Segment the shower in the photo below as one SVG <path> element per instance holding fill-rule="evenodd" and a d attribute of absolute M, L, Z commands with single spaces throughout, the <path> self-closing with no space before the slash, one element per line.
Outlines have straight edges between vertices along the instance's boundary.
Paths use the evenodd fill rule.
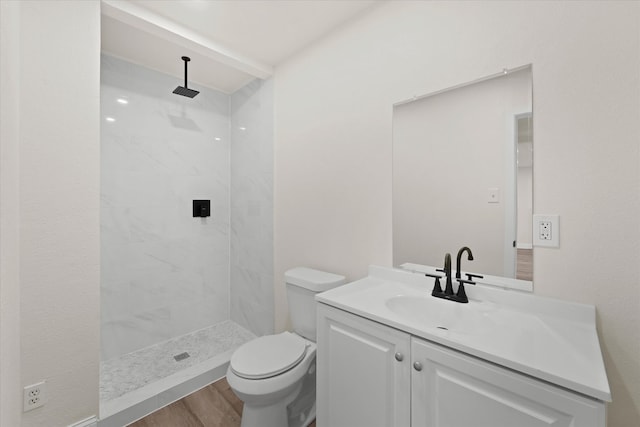
<path fill-rule="evenodd" d="M 101 128 L 101 300 L 100 427 L 121 427 L 160 407 L 165 396 L 185 395 L 223 376 L 231 354 L 237 347 L 259 335 L 273 332 L 272 184 L 272 165 L 273 103 L 271 82 L 255 80 L 230 95 L 204 86 L 197 91 L 185 87 L 178 87 L 174 93 L 191 98 L 200 92 L 199 102 L 187 102 L 172 95 L 176 77 L 103 53 L 101 57 L 100 101 L 104 124 Z M 210 200 L 209 216 L 193 216 L 193 200 Z M 254 229 L 264 230 L 257 237 Z M 126 104 L 117 101 L 126 98 Z"/>

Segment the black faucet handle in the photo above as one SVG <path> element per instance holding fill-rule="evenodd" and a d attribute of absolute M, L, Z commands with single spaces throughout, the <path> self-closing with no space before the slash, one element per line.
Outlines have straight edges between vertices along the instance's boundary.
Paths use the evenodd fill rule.
<path fill-rule="evenodd" d="M 481 275 L 469 273 L 465 273 L 465 274 L 467 277 L 467 279 L 471 281 L 472 280 L 475 278 L 483 279 L 482 278 L 484 277 Z"/>
<path fill-rule="evenodd" d="M 440 277 L 434 276 L 435 278 L 434 286 L 432 292 L 432 296 L 439 295 L 443 293 L 440 282 Z"/>
<path fill-rule="evenodd" d="M 444 276 L 435 274 L 425 273 L 426 278 L 427 277 L 432 277 L 436 280 L 434 282 L 434 287 L 432 291 L 432 296 L 439 295 L 443 293 L 440 282 L 440 279 Z"/>
<path fill-rule="evenodd" d="M 464 284 L 466 284 L 475 285 L 476 283 L 470 280 L 460 279 L 456 279 L 459 283 L 458 289 L 456 295 L 456 301 L 462 303 L 468 303 L 468 298 L 465 291 Z"/>

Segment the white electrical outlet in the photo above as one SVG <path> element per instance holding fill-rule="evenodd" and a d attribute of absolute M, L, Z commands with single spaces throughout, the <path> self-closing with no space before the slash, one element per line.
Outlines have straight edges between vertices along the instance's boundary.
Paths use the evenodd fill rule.
<path fill-rule="evenodd" d="M 539 239 L 542 240 L 551 240 L 552 232 L 552 225 L 551 221 L 541 221 L 539 224 Z"/>
<path fill-rule="evenodd" d="M 555 247 L 559 247 L 559 215 L 533 215 L 533 246 Z"/>
<path fill-rule="evenodd" d="M 24 387 L 23 398 L 24 398 L 23 407 L 24 412 L 43 406 L 47 402 L 46 385 L 46 381 L 41 382 L 37 383 Z"/>

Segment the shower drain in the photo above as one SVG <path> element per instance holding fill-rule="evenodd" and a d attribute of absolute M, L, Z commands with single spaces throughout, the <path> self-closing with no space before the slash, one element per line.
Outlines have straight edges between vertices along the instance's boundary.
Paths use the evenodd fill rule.
<path fill-rule="evenodd" d="M 174 358 L 177 362 L 181 361 L 190 357 L 190 355 L 186 352 L 184 352 L 174 356 Z"/>

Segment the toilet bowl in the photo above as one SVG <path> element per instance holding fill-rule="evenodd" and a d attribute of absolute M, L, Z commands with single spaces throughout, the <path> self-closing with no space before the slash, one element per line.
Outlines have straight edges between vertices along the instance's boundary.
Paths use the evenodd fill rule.
<path fill-rule="evenodd" d="M 306 427 L 315 417 L 315 369 L 316 365 L 315 294 L 331 289 L 344 283 L 345 277 L 308 268 L 300 267 L 285 272 L 285 277 L 292 323 L 294 331 L 260 337 L 241 346 L 233 353 L 227 372 L 227 380 L 232 390 L 244 403 L 241 427 Z"/>
<path fill-rule="evenodd" d="M 234 392 L 244 403 L 242 419 L 242 427 L 254 426 L 275 427 L 280 427 L 292 425 L 305 425 L 315 418 L 315 407 L 300 411 L 301 413 L 292 415 L 288 413 L 287 408 L 299 396 L 306 376 L 315 374 L 316 345 L 309 341 L 289 332 L 285 332 L 281 334 L 262 337 L 249 343 L 249 348 L 239 348 L 232 357 L 227 373 L 227 381 Z M 246 363 L 249 357 L 241 361 L 235 357 L 239 352 L 244 353 L 247 357 L 250 353 L 270 360 L 271 366 L 263 362 L 264 372 L 260 373 L 258 369 L 251 367 L 251 363 Z M 297 339 L 302 344 L 303 350 L 295 345 L 290 346 L 291 353 L 282 352 L 279 358 L 274 357 L 272 350 L 283 343 L 283 338 L 290 338 L 285 341 Z M 300 423 L 292 424 L 287 420 L 290 416 Z M 254 346 L 255 341 L 260 341 L 261 346 Z M 262 349 L 266 352 L 259 351 L 253 352 Z M 315 377 L 313 381 L 315 390 Z"/>

